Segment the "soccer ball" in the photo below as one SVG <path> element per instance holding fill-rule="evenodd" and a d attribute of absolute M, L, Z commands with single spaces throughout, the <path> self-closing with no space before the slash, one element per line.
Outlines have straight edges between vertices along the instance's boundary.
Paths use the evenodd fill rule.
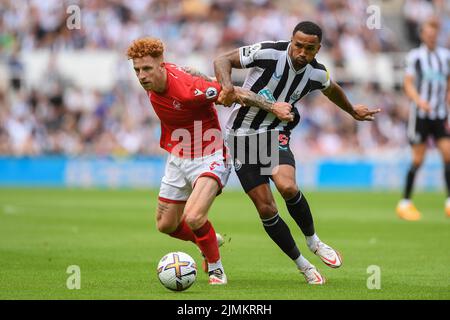
<path fill-rule="evenodd" d="M 174 291 L 183 291 L 187 289 L 195 282 L 197 274 L 197 267 L 193 258 L 189 255 L 183 252 L 172 252 L 165 255 L 159 262 L 157 269 L 158 278 L 163 285 L 167 288 Z"/>

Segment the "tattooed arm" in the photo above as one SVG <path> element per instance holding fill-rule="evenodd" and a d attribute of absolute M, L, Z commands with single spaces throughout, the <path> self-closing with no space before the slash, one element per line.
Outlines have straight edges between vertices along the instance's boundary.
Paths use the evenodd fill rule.
<path fill-rule="evenodd" d="M 235 102 L 239 103 L 244 106 L 253 106 L 274 114 L 282 121 L 293 121 L 294 116 L 291 112 L 292 106 L 285 102 L 272 102 L 267 100 L 261 96 L 249 90 L 234 86 L 233 85 L 231 79 L 232 68 L 240 69 L 244 68 L 241 64 L 239 49 L 235 49 L 218 57 L 214 61 L 214 68 L 216 77 L 222 88 L 222 89 L 218 102 L 226 106 L 228 106 Z"/>
<path fill-rule="evenodd" d="M 267 100 L 262 96 L 255 93 L 249 90 L 244 89 L 239 87 L 234 87 L 234 90 L 237 96 L 244 106 L 248 106 L 257 107 L 268 112 L 272 112 L 274 109 L 274 102 L 271 102 Z"/>
<path fill-rule="evenodd" d="M 232 70 L 233 68 L 242 69 L 239 53 L 239 49 L 235 49 L 218 57 L 214 61 L 214 69 L 217 80 L 222 87 L 222 91 L 224 94 L 223 100 L 225 105 L 230 105 L 230 102 L 235 101 L 237 98 L 235 88 L 232 83 L 231 78 Z M 242 104 L 245 104 L 241 101 L 238 101 Z"/>
<path fill-rule="evenodd" d="M 235 49 L 218 57 L 214 61 L 214 68 L 216 77 L 218 82 L 220 83 L 224 90 L 232 92 L 234 91 L 234 88 L 231 79 L 232 68 L 242 69 L 239 53 L 239 49 Z"/>
<path fill-rule="evenodd" d="M 292 107 L 289 103 L 283 102 L 272 102 L 267 100 L 263 97 L 249 90 L 239 87 L 234 87 L 234 93 L 232 101 L 226 101 L 232 103 L 237 102 L 244 106 L 248 106 L 257 107 L 261 109 L 274 114 L 278 118 L 283 121 L 293 121 L 294 116 L 291 112 Z M 229 97 L 226 92 L 222 90 L 217 101 L 220 104 L 225 104 L 224 99 Z"/>
<path fill-rule="evenodd" d="M 217 101 L 219 103 L 228 106 L 235 102 L 242 104 L 244 106 L 250 106 L 257 107 L 268 112 L 270 112 L 277 116 L 281 121 L 292 121 L 294 117 L 291 111 L 292 106 L 290 104 L 283 102 L 271 102 L 265 99 L 261 96 L 249 90 L 238 87 L 234 87 L 231 83 L 231 78 L 230 82 L 232 90 L 231 95 L 229 90 L 222 86 L 222 90 Z M 202 78 L 207 81 L 216 81 L 216 79 L 205 75 L 194 68 L 188 67 L 181 68 L 187 73 Z M 239 57 L 237 54 L 237 61 L 239 61 Z M 233 62 L 233 68 L 236 63 Z M 230 66 L 230 74 L 231 72 L 231 64 Z M 235 54 L 232 55 L 235 59 Z"/>

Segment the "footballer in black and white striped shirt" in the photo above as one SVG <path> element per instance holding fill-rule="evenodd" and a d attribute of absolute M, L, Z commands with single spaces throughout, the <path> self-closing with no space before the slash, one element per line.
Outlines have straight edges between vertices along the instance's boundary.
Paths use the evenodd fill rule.
<path fill-rule="evenodd" d="M 405 93 L 411 101 L 410 113 L 407 132 L 412 151 L 412 163 L 407 174 L 402 198 L 397 206 L 397 213 L 400 218 L 412 221 L 419 220 L 421 216 L 420 212 L 411 201 L 413 187 L 416 174 L 425 159 L 428 139 L 432 137 L 442 156 L 444 164 L 444 175 L 447 188 L 447 197 L 445 205 L 446 216 L 450 218 L 450 121 L 448 109 L 450 105 L 450 52 L 447 48 L 439 47 L 437 41 L 440 28 L 440 23 L 437 18 L 431 17 L 421 27 L 420 33 L 421 43 L 420 47 L 411 50 L 406 57 L 406 69 L 404 83 Z"/>
<path fill-rule="evenodd" d="M 231 79 L 232 68 L 251 68 L 243 86 L 269 100 L 287 102 L 292 105 L 293 121 L 279 121 L 272 113 L 252 107 L 235 104 L 226 128 L 228 146 L 233 157 L 235 170 L 242 186 L 254 203 L 267 233 L 283 252 L 293 260 L 309 284 L 322 284 L 326 281 L 314 265 L 309 262 L 300 252 L 286 224 L 280 216 L 269 185 L 269 178 L 273 181 L 286 203 L 289 212 L 305 236 L 309 249 L 314 253 L 329 267 L 336 268 L 341 266 L 342 258 L 338 252 L 320 240 L 316 234 L 310 209 L 305 197 L 300 191 L 295 180 L 295 160 L 289 146 L 290 131 L 300 122 L 300 116 L 295 104 L 313 90 L 320 90 L 333 102 L 351 115 L 354 119 L 362 121 L 366 120 L 371 121 L 380 110 L 371 110 L 363 105 L 351 105 L 341 87 L 332 80 L 325 66 L 319 63 L 315 58 L 321 46 L 322 32 L 321 28 L 313 22 L 306 21 L 298 24 L 294 29 L 290 41 L 264 42 L 238 48 L 215 59 L 214 64 L 216 77 L 222 86 L 222 94 L 226 96 L 224 102 L 231 101 L 235 94 Z M 264 163 L 266 153 L 260 149 L 270 146 L 268 154 L 273 163 Z M 249 160 L 257 158 L 255 162 Z M 270 174 L 262 174 L 263 171 Z"/>

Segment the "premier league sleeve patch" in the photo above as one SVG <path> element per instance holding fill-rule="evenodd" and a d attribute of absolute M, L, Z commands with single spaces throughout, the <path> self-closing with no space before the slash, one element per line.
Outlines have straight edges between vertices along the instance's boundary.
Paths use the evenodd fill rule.
<path fill-rule="evenodd" d="M 245 68 L 253 63 L 257 54 L 261 49 L 261 45 L 262 44 L 258 43 L 251 46 L 239 47 L 239 51 L 241 66 Z"/>
<path fill-rule="evenodd" d="M 261 49 L 261 45 L 262 44 L 258 43 L 251 46 L 246 46 L 242 48 L 242 55 L 245 57 L 252 57 L 255 53 Z"/>
<path fill-rule="evenodd" d="M 218 92 L 216 88 L 214 87 L 210 87 L 206 90 L 205 94 L 207 99 L 212 99 L 217 97 L 218 96 Z"/>

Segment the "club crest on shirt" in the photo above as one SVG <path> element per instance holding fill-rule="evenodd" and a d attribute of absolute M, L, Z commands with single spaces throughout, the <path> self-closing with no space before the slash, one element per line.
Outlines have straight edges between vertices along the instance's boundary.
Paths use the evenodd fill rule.
<path fill-rule="evenodd" d="M 216 97 L 217 97 L 218 93 L 217 89 L 214 87 L 209 87 L 206 91 L 206 93 L 205 94 L 207 99 L 212 99 Z"/>
<path fill-rule="evenodd" d="M 299 98 L 300 100 L 300 97 L 301 93 L 299 91 L 295 91 L 290 97 L 290 100 L 297 101 Z"/>
<path fill-rule="evenodd" d="M 181 103 L 178 101 L 177 100 L 173 100 L 173 107 L 178 110 L 182 109 L 181 108 Z"/>

